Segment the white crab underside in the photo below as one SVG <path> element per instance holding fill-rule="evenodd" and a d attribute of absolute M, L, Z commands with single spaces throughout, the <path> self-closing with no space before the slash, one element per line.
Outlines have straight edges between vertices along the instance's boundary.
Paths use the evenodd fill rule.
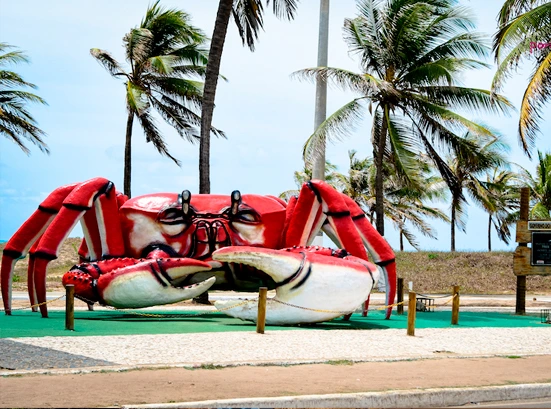
<path fill-rule="evenodd" d="M 328 263 L 307 263 L 304 267 L 302 273 L 294 280 L 277 288 L 275 297 L 267 300 L 266 311 L 266 325 L 286 325 L 302 323 L 311 323 L 327 321 L 354 311 L 369 296 L 374 283 L 378 282 L 379 274 L 377 268 L 372 268 L 372 275 L 363 270 L 331 264 L 331 260 L 328 256 Z M 282 253 L 276 255 L 255 250 L 251 248 L 251 251 L 241 251 L 233 254 L 215 254 L 216 260 L 238 262 L 258 268 L 270 275 L 276 282 L 281 282 L 296 273 L 300 266 L 300 260 Z M 215 302 L 215 307 L 228 315 L 245 320 L 256 321 L 258 312 L 258 301 L 256 300 L 243 304 L 243 300 L 223 300 Z M 300 281 L 301 285 L 297 286 Z"/>

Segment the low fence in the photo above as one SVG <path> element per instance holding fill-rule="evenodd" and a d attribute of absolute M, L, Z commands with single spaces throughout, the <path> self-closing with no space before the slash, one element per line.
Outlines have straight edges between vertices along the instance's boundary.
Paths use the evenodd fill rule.
<path fill-rule="evenodd" d="M 452 301 L 452 314 L 451 325 L 457 325 L 459 318 L 459 286 L 454 286 L 451 294 L 436 297 L 422 294 L 417 294 L 412 291 L 409 292 L 408 299 L 408 308 L 407 335 L 415 336 L 415 320 L 417 311 L 430 312 L 435 308 L 445 306 Z M 74 285 L 66 285 L 66 294 L 51 300 L 42 303 L 24 307 L 11 309 L 16 310 L 31 309 L 35 312 L 39 306 L 59 300 L 65 297 L 66 301 L 65 306 L 65 330 L 74 330 Z M 256 332 L 264 335 L 266 319 L 267 288 L 263 287 L 259 289 L 259 298 L 247 299 L 235 304 L 219 310 L 221 312 L 238 307 L 251 302 L 258 302 L 257 325 Z M 208 311 L 182 315 L 158 314 L 152 314 L 115 308 L 116 307 L 104 306 L 107 308 L 123 312 L 129 314 L 143 316 L 143 317 L 168 318 L 191 316 L 194 317 L 212 313 L 212 311 Z M 403 279 L 399 278 L 398 285 L 398 301 L 397 303 L 377 308 L 376 310 L 384 310 L 390 307 L 397 307 L 397 314 L 403 314 Z M 329 312 L 347 316 L 351 311 L 333 311 L 309 308 L 280 301 L 276 299 L 270 299 L 271 302 L 278 302 L 299 309 L 304 309 L 319 312 Z M 88 304 L 88 309 L 93 310 L 94 301 L 78 298 Z M 435 299 L 448 298 L 450 299 L 442 304 L 435 304 Z M 361 314 L 365 316 L 365 307 Z"/>

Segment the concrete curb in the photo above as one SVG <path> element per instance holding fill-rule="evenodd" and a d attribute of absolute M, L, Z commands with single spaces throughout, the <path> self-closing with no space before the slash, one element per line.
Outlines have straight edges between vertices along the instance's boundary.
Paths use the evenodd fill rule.
<path fill-rule="evenodd" d="M 213 408 L 307 408 L 371 408 L 375 407 L 396 408 L 410 408 L 460 406 L 464 404 L 497 401 L 533 399 L 551 397 L 551 382 L 542 384 L 528 384 L 482 387 L 460 388 L 444 388 L 420 390 L 405 390 L 397 391 L 318 395 L 306 395 L 290 397 L 258 398 L 246 398 L 175 403 L 165 404 L 128 405 L 121 406 L 126 409 L 139 408 Z"/>

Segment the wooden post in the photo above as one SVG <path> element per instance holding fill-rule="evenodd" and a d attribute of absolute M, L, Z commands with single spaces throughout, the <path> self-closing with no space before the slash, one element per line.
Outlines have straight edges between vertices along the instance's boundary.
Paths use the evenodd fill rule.
<path fill-rule="evenodd" d="M 454 296 L 452 303 L 452 315 L 451 324 L 454 325 L 458 325 L 459 311 L 460 300 L 459 299 L 459 286 L 454 286 L 453 289 L 453 298 Z"/>
<path fill-rule="evenodd" d="M 526 284 L 526 275 L 517 275 L 516 298 L 516 304 L 515 315 L 525 315 Z M 529 209 L 530 189 L 527 187 L 522 187 L 520 193 L 521 193 L 520 202 L 520 221 L 528 221 L 529 215 Z M 519 243 L 519 246 L 525 247 L 528 245 L 525 243 Z"/>
<path fill-rule="evenodd" d="M 403 305 L 403 282 L 404 284 L 403 278 L 399 277 L 398 276 L 397 283 L 397 304 L 398 302 L 397 310 L 397 314 L 399 315 L 403 315 L 404 308 Z"/>
<path fill-rule="evenodd" d="M 526 285 L 526 276 L 519 275 L 517 278 L 516 302 L 516 310 L 515 315 L 525 315 Z"/>
<path fill-rule="evenodd" d="M 414 292 L 409 292 L 408 313 L 407 335 L 412 336 L 416 335 L 415 334 L 415 328 L 416 306 L 416 293 Z"/>
<path fill-rule="evenodd" d="M 66 311 L 65 330 L 74 330 L 74 285 L 66 285 Z"/>
<path fill-rule="evenodd" d="M 257 320 L 257 328 L 256 332 L 260 334 L 264 334 L 266 314 L 267 287 L 260 287 L 259 290 L 258 311 Z"/>

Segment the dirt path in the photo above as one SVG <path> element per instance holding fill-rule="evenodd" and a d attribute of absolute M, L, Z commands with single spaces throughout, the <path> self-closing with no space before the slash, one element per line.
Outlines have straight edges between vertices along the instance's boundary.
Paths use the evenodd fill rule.
<path fill-rule="evenodd" d="M 99 407 L 149 403 L 163 403 L 251 397 L 268 397 L 313 394 L 344 393 L 441 387 L 455 387 L 505 385 L 523 383 L 551 382 L 551 355 L 529 357 L 480 358 L 458 359 L 448 358 L 414 361 L 361 363 L 350 365 L 346 363 L 290 366 L 241 367 L 210 369 L 147 369 L 124 372 L 99 373 L 72 375 L 36 375 L 0 378 L 0 406 L 5 407 Z"/>

